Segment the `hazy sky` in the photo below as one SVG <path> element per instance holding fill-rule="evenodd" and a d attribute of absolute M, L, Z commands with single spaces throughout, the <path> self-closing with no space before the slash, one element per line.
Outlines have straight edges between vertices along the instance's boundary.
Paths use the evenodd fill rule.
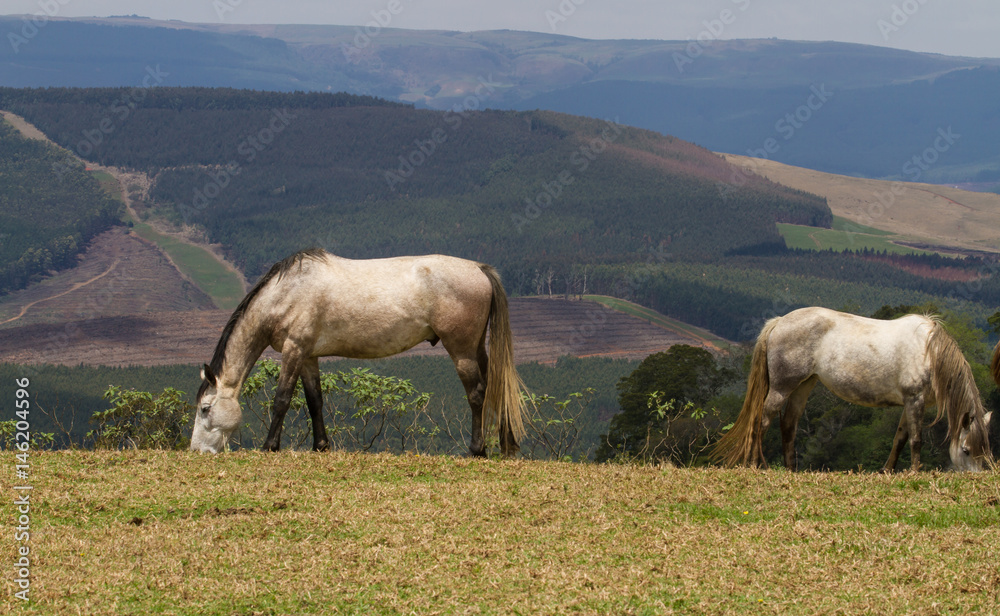
<path fill-rule="evenodd" d="M 390 27 L 458 30 L 511 29 L 550 32 L 588 38 L 626 38 L 683 40 L 699 38 L 777 38 L 797 40 L 831 40 L 853 42 L 954 55 L 1000 57 L 1000 0 L 350 0 L 0 0 L 0 13 L 9 14 L 54 12 L 62 17 L 137 14 L 154 18 L 213 23 L 287 23 L 361 25 L 371 22 L 380 14 Z"/>

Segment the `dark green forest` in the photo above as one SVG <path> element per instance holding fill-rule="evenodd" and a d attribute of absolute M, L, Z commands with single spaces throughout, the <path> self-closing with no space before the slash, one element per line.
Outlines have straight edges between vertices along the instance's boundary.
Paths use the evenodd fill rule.
<path fill-rule="evenodd" d="M 744 177 L 714 154 L 682 141 L 611 123 L 544 112 L 433 112 L 341 95 L 256 93 L 248 91 L 154 88 L 135 101 L 126 89 L 76 90 L 0 90 L 0 105 L 24 116 L 58 143 L 88 160 L 146 171 L 157 178 L 149 208 L 154 214 L 204 226 L 211 241 L 225 245 L 231 258 L 253 279 L 279 258 L 313 244 L 350 258 L 436 252 L 483 260 L 498 266 L 517 293 L 526 291 L 534 269 L 583 263 L 636 261 L 648 249 L 666 250 L 687 259 L 712 257 L 761 246 L 782 245 L 774 223 L 780 221 L 829 226 L 832 217 L 823 199 L 776 185 L 758 177 Z"/>
<path fill-rule="evenodd" d="M 995 263 L 978 259 L 797 251 L 787 249 L 773 224 L 781 220 L 829 227 L 831 215 L 823 199 L 782 187 L 732 167 L 711 152 L 674 138 L 607 122 L 547 112 L 427 111 L 373 98 L 340 94 L 256 92 L 247 90 L 157 87 L 137 93 L 127 89 L 0 89 L 0 105 L 22 114 L 61 145 L 89 160 L 143 170 L 156 177 L 151 202 L 139 206 L 140 213 L 203 226 L 210 241 L 221 243 L 252 280 L 280 258 L 305 247 L 319 246 L 342 256 L 358 258 L 437 252 L 486 261 L 500 268 L 509 294 L 598 293 L 624 297 L 735 340 L 751 339 L 765 318 L 808 304 L 869 313 L 886 303 L 926 303 L 970 313 L 981 327 L 1000 300 Z M 950 276 L 934 277 L 934 270 L 952 269 Z M 907 272 L 913 265 L 922 268 L 922 276 Z"/>
<path fill-rule="evenodd" d="M 78 163 L 66 164 L 60 149 L 39 141 L 26 139 L 6 122 L 0 122 L 0 294 L 22 288 L 47 272 L 72 266 L 76 263 L 76 256 L 93 236 L 120 222 L 121 204 L 108 196 L 93 177 Z"/>

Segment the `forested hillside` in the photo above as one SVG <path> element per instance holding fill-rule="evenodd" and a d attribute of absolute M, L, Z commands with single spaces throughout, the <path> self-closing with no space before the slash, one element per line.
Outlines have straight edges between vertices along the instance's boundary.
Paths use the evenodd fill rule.
<path fill-rule="evenodd" d="M 221 243 L 252 279 L 274 261 L 305 246 L 319 245 L 343 256 L 360 258 L 412 253 L 440 252 L 487 261 L 501 268 L 515 291 L 528 292 L 541 271 L 567 269 L 575 263 L 642 262 L 651 251 L 681 259 L 712 258 L 729 253 L 783 245 L 775 221 L 829 226 L 831 215 L 823 199 L 743 174 L 711 152 L 679 140 L 612 123 L 541 112 L 434 112 L 341 95 L 256 93 L 247 91 L 155 88 L 123 105 L 127 90 L 0 90 L 0 105 L 25 117 L 58 143 L 91 160 L 145 171 L 155 177 L 150 210 L 157 215 L 204 226 L 211 241 Z"/>
<path fill-rule="evenodd" d="M 887 259 L 876 254 L 789 251 L 774 226 L 780 220 L 829 227 L 831 215 L 823 199 L 780 186 L 727 164 L 721 157 L 684 141 L 613 123 L 546 112 L 428 111 L 366 97 L 312 93 L 265 93 L 225 89 L 153 88 L 123 104 L 128 91 L 119 89 L 0 90 L 0 106 L 21 114 L 56 141 L 87 159 L 144 171 L 154 179 L 150 201 L 136 205 L 140 214 L 203 227 L 210 241 L 220 243 L 251 280 L 285 255 L 312 245 L 352 258 L 438 252 L 487 261 L 501 268 L 508 291 L 515 294 L 600 293 L 628 298 L 735 340 L 751 339 L 765 317 L 808 304 L 869 313 L 886 303 L 930 304 L 970 314 L 982 328 L 1000 300 L 993 264 L 974 258 L 959 260 L 916 256 Z"/>
<path fill-rule="evenodd" d="M 93 236 L 119 222 L 121 205 L 107 196 L 95 179 L 80 164 L 66 162 L 61 150 L 43 142 L 25 139 L 6 122 L 0 121 L 0 294 L 22 288 L 48 271 L 74 265 L 76 256 Z"/>

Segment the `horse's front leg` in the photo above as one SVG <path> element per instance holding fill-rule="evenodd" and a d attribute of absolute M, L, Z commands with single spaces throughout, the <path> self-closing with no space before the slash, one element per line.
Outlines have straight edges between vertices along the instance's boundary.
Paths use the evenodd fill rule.
<path fill-rule="evenodd" d="M 920 454 L 922 446 L 922 422 L 924 410 L 924 395 L 921 393 L 904 399 L 904 407 L 903 416 L 900 421 L 900 427 L 903 427 L 904 420 L 907 425 L 911 455 L 911 470 L 915 472 L 920 470 Z M 901 435 L 898 427 L 894 441 L 894 446 L 886 465 L 891 470 L 895 465 L 898 454 L 897 441 L 900 449 L 905 438 L 905 433 Z"/>
<path fill-rule="evenodd" d="M 310 358 L 302 363 L 301 377 L 305 396 L 313 429 L 313 451 L 330 451 L 330 446 L 322 413 L 323 401 L 320 372 L 317 358 Z"/>
<path fill-rule="evenodd" d="M 895 469 L 900 454 L 904 445 L 909 439 L 909 429 L 908 416 L 905 408 L 901 414 L 899 423 L 893 440 L 893 444 L 887 461 L 883 467 L 882 473 L 892 473 Z"/>
<path fill-rule="evenodd" d="M 301 355 L 296 348 L 290 349 L 286 346 L 282 354 L 282 363 L 275 395 L 272 405 L 272 420 L 267 437 L 261 450 L 275 452 L 280 449 L 281 434 L 284 419 L 288 409 L 300 374 L 302 363 Z"/>

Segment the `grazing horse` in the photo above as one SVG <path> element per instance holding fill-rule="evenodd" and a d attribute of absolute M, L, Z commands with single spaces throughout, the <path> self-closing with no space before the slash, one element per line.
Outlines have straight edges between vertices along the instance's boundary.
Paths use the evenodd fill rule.
<path fill-rule="evenodd" d="M 890 321 L 871 319 L 811 306 L 767 321 L 754 347 L 746 398 L 736 422 L 714 448 L 713 457 L 729 465 L 765 463 L 761 440 L 771 421 L 784 410 L 780 421 L 785 467 L 796 470 L 794 442 L 798 422 L 812 388 L 819 382 L 845 401 L 869 407 L 904 406 L 903 412 L 884 471 L 893 471 L 904 442 L 909 439 L 913 471 L 919 470 L 922 423 L 925 405 L 937 404 L 937 420 L 947 415 L 951 460 L 956 470 L 982 470 L 983 462 L 991 459 L 987 427 L 991 414 L 985 413 L 970 367 L 954 340 L 947 334 L 937 319 L 913 314 Z"/>
<path fill-rule="evenodd" d="M 256 361 L 269 345 L 283 356 L 272 410 L 272 420 L 263 450 L 279 450 L 282 424 L 298 380 L 302 381 L 313 430 L 313 450 L 330 449 L 323 419 L 318 357 L 333 356 L 370 359 L 392 356 L 425 341 L 443 344 L 453 361 L 466 392 L 473 416 L 470 450 L 476 456 L 485 456 L 484 429 L 497 429 L 502 453 L 510 457 L 518 451 L 517 441 L 524 437 L 522 387 L 514 364 L 507 298 L 496 271 L 487 265 L 448 256 L 435 255 L 366 260 L 351 260 L 338 257 L 316 248 L 294 254 L 274 265 L 253 287 L 232 314 L 221 335 L 210 364 L 204 365 L 190 449 L 216 453 L 222 450 L 243 416 L 237 396 Z M 487 329 L 490 333 L 489 354 L 486 349 Z"/>

